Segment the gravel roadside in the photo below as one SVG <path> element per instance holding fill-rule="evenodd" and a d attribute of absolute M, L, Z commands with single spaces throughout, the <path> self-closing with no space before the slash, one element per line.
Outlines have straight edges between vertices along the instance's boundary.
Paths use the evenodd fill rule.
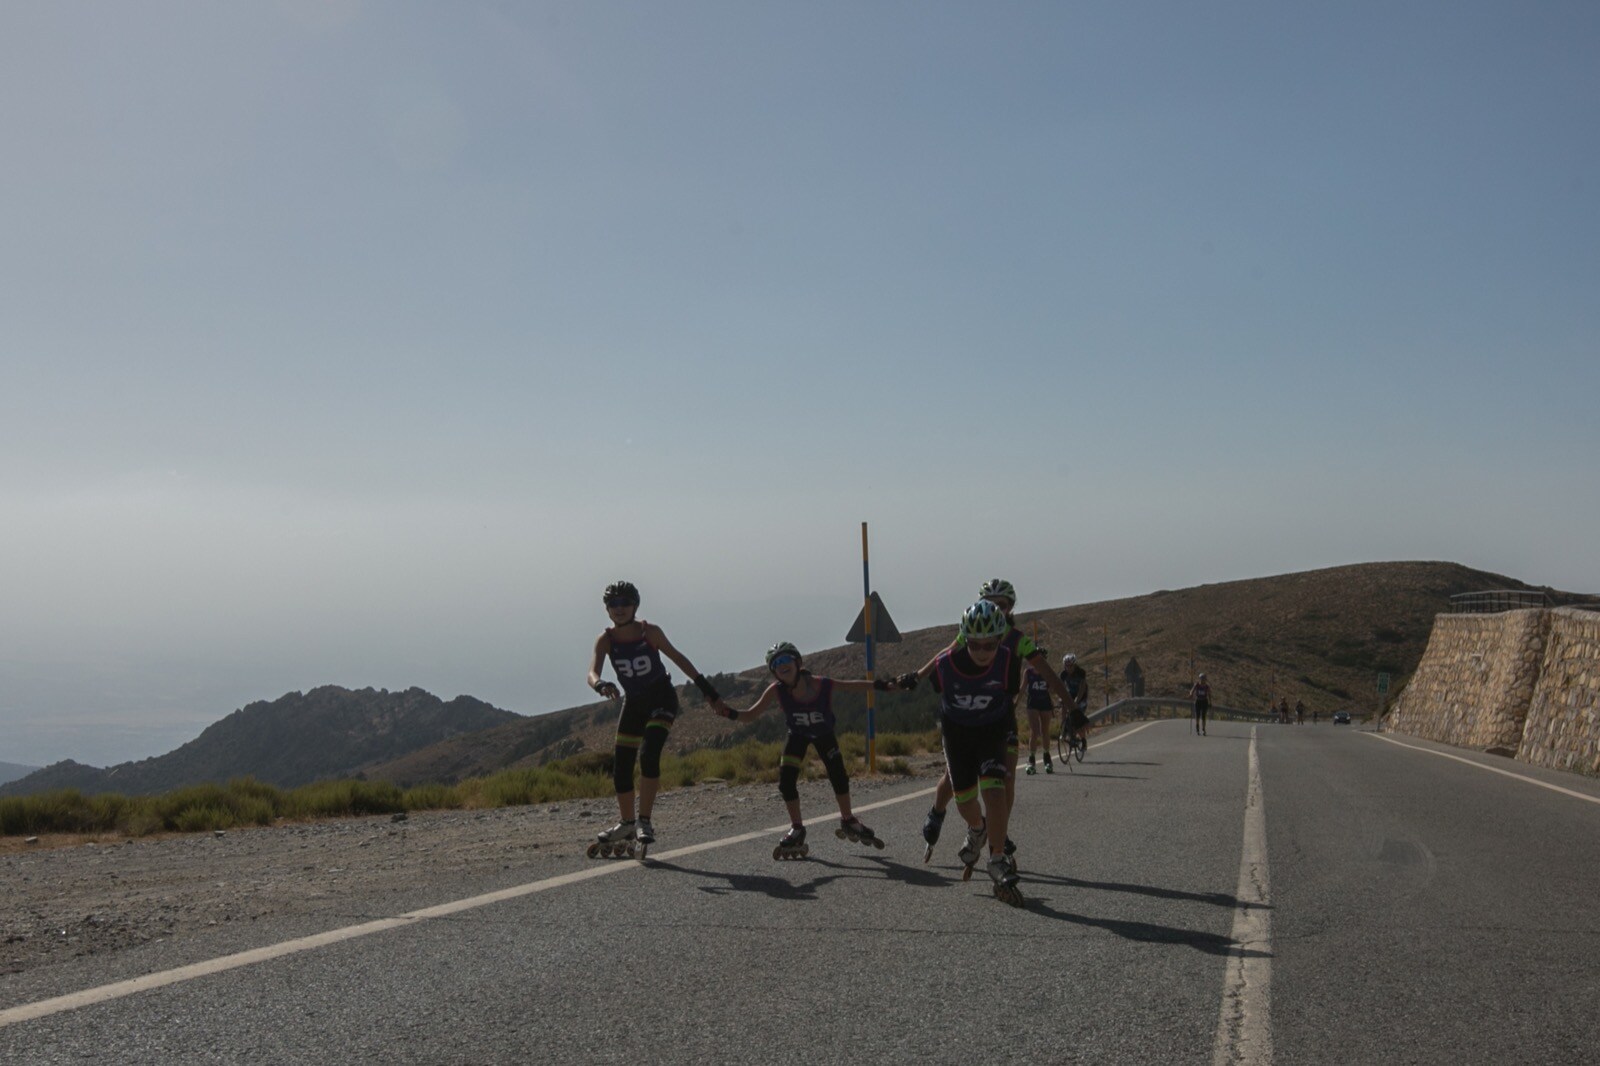
<path fill-rule="evenodd" d="M 616 819 L 614 799 L 592 799 L 488 810 L 417 812 L 403 818 L 381 816 L 149 838 L 52 838 L 30 845 L 17 838 L 0 838 L 0 975 L 13 975 L 74 958 L 109 955 L 150 941 L 198 937 L 223 926 L 288 916 L 335 925 L 352 916 L 371 917 L 374 908 L 394 913 L 537 878 L 582 856 L 595 833 Z M 670 846 L 755 810 L 775 826 L 785 819 L 781 801 L 771 783 L 734 786 L 709 782 L 662 793 L 654 818 Z M 856 777 L 851 793 L 859 806 L 919 780 L 931 785 L 943 768 L 937 755 L 913 756 L 911 776 Z M 825 780 L 802 784 L 802 802 L 810 823 L 825 824 L 837 815 Z"/>

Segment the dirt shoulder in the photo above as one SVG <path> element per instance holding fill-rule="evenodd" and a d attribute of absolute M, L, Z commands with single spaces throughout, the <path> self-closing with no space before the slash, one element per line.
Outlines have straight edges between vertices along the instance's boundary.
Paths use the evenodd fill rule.
<path fill-rule="evenodd" d="M 615 802 L 606 798 L 491 810 L 414 813 L 402 820 L 384 816 L 153 838 L 47 838 L 31 845 L 12 837 L 0 843 L 0 975 L 16 974 L 69 959 L 110 954 L 156 940 L 202 936 L 210 929 L 272 918 L 291 918 L 331 927 L 351 917 L 353 900 L 392 914 L 543 875 L 542 868 L 580 857 L 596 832 L 615 821 Z M 662 794 L 654 817 L 668 847 L 753 811 L 764 812 L 775 826 L 786 817 L 774 786 L 707 783 Z M 858 777 L 851 785 L 858 806 L 920 779 L 930 785 L 943 767 L 936 755 L 911 758 L 913 776 Z M 808 821 L 823 824 L 837 815 L 824 781 L 802 785 Z"/>

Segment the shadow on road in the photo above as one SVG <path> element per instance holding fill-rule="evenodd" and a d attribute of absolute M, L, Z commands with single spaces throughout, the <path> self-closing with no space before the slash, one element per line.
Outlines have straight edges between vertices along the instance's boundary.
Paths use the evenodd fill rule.
<path fill-rule="evenodd" d="M 1075 888 L 1136 894 L 1169 900 L 1201 902 L 1235 910 L 1241 902 L 1235 896 L 1225 893 L 1198 893 L 1147 885 L 1110 882 L 1099 882 L 1046 874 L 1033 874 L 1023 871 L 1024 881 L 1039 884 L 1051 884 Z"/>
<path fill-rule="evenodd" d="M 1191 947 L 1211 955 L 1265 958 L 1271 958 L 1273 953 L 1252 949 L 1243 949 L 1236 941 L 1224 935 L 1142 922 L 1111 919 L 1101 919 L 1054 909 L 1043 900 L 1030 896 L 1023 905 L 1026 911 L 1056 920 L 1086 927 L 1102 929 L 1131 941 L 1180 945 Z M 1026 879 L 1022 886 L 1026 892 L 1029 886 Z"/>
<path fill-rule="evenodd" d="M 823 886 L 845 879 L 882 876 L 875 872 L 814 858 L 798 860 L 785 860 L 783 864 L 803 871 L 817 866 L 841 872 L 815 876 L 799 882 L 776 876 L 746 874 L 689 867 L 670 862 L 653 862 L 655 868 L 701 877 L 724 884 L 697 885 L 699 891 L 717 895 L 739 892 L 758 892 L 776 899 L 798 901 L 818 899 L 817 890 Z"/>
<path fill-rule="evenodd" d="M 1110 774 L 1094 773 L 1081 770 L 1069 772 L 1066 776 L 1058 774 L 1053 776 L 1077 777 L 1103 779 L 1142 780 L 1148 779 L 1141 775 Z"/>

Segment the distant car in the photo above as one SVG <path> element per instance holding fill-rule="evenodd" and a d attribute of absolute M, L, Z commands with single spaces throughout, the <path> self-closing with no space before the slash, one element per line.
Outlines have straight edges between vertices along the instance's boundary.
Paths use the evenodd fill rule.
<path fill-rule="evenodd" d="M 1349 710 L 1339 710 L 1333 713 L 1332 720 L 1333 724 L 1351 724 L 1352 719 Z"/>

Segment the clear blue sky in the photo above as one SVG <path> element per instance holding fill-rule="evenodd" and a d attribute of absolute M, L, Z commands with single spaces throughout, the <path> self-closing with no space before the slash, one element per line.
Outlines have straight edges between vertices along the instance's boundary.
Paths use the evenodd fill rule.
<path fill-rule="evenodd" d="M 644 588 L 644 612 L 706 671 L 747 668 L 778 638 L 813 647 L 838 644 L 861 602 L 859 522 L 872 522 L 875 583 L 903 629 L 954 621 L 986 576 L 1015 580 L 1025 610 L 1351 562 L 1443 558 L 1562 588 L 1599 592 L 1594 531 L 1600 527 L 1600 6 L 1583 3 L 1169 3 L 9 3 L 0 6 L 0 762 L 116 761 L 166 752 L 243 703 L 328 683 L 469 694 L 526 714 L 580 703 L 605 582 L 627 576 Z"/>

